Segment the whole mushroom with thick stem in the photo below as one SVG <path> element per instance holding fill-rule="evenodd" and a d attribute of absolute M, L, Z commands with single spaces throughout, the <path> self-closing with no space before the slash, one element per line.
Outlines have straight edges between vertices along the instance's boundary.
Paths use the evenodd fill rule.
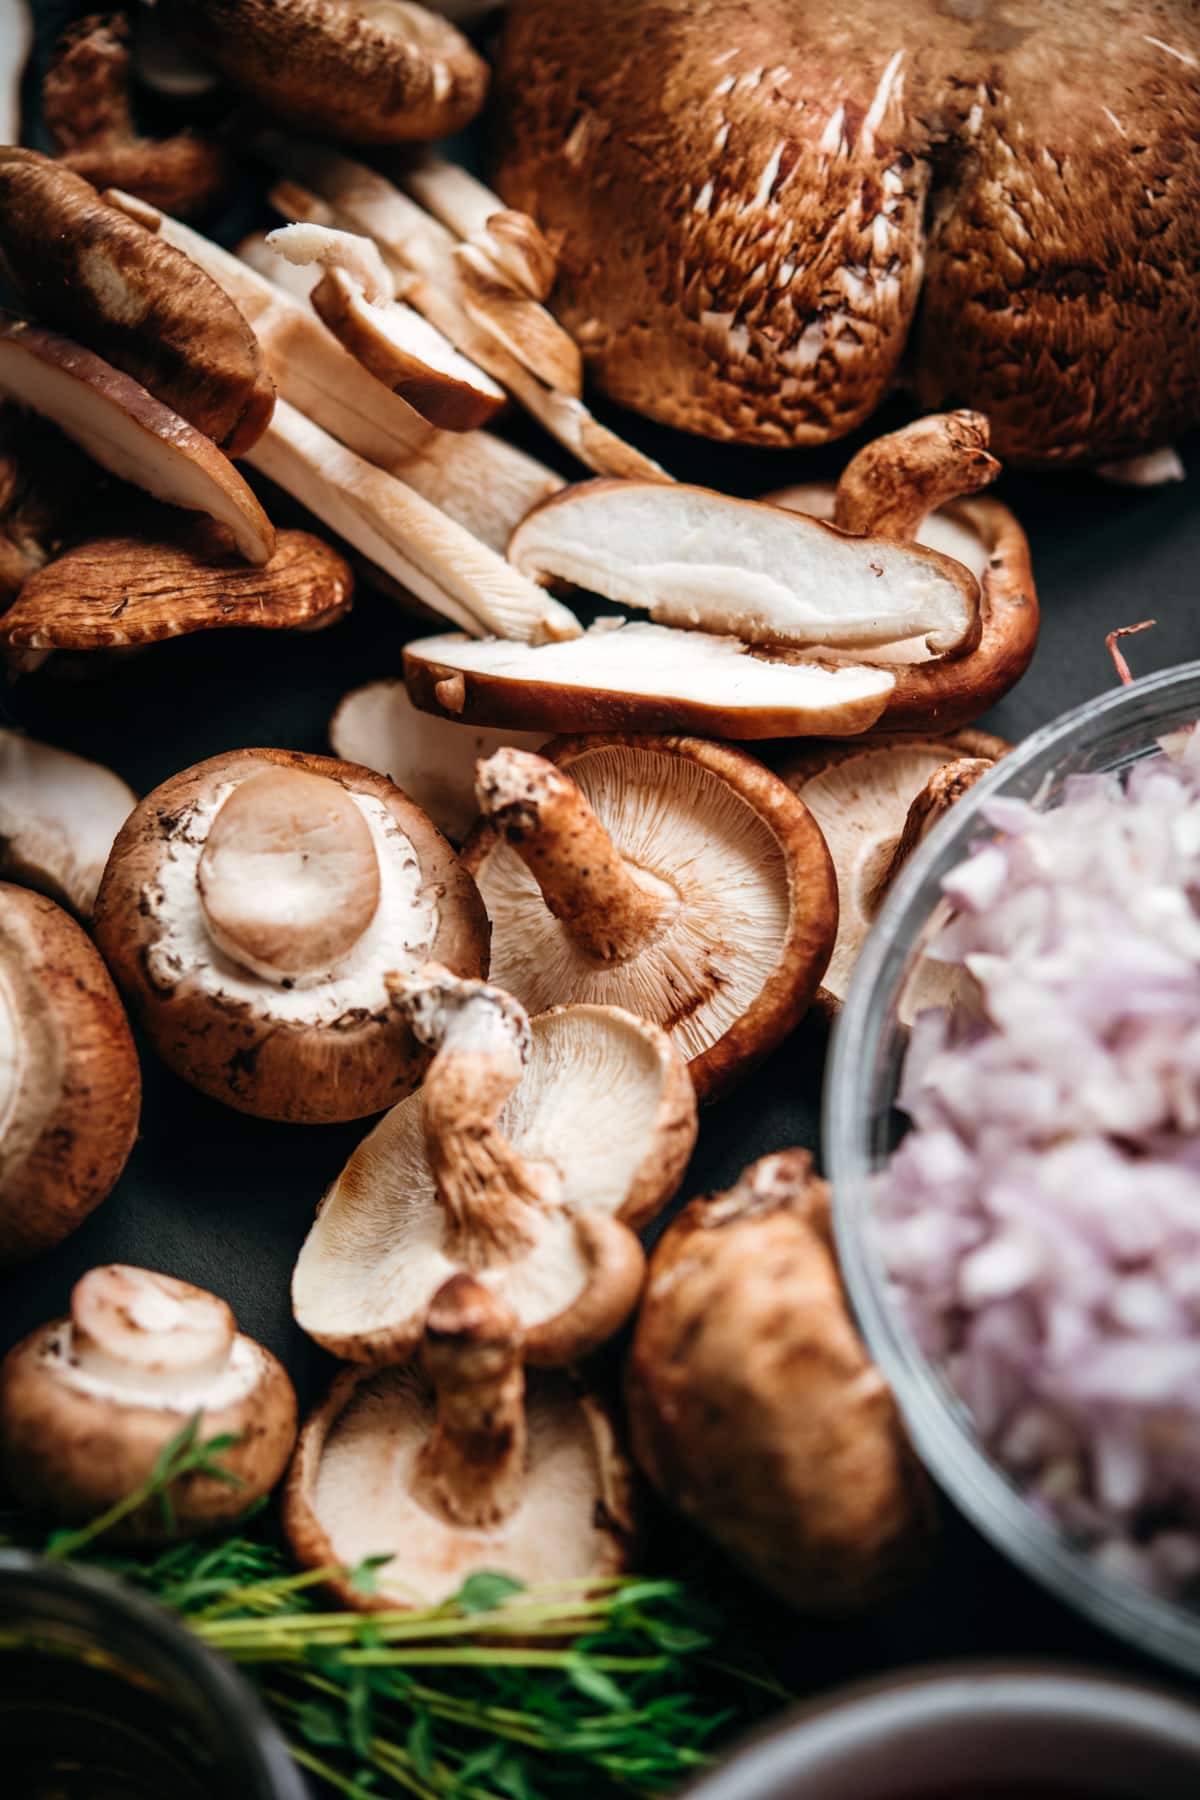
<path fill-rule="evenodd" d="M 234 1440 L 218 1457 L 227 1479 L 195 1470 L 172 1483 L 169 1516 L 152 1500 L 125 1516 L 108 1536 L 113 1543 L 153 1543 L 225 1527 L 270 1491 L 283 1472 L 296 1437 L 296 1400 L 289 1378 L 276 1357 L 252 1339 L 238 1333 L 230 1306 L 210 1292 L 170 1276 L 122 1264 L 92 1268 L 73 1287 L 69 1316 L 51 1321 L 10 1350 L 0 1368 L 0 1462 L 11 1490 L 22 1503 L 69 1524 L 92 1520 L 132 1494 L 155 1473 L 164 1450 L 194 1419 L 197 1443 L 228 1435 Z"/>
<path fill-rule="evenodd" d="M 462 853 L 482 892 L 493 924 L 492 977 L 533 1011 L 575 1001 L 623 1006 L 663 1027 L 687 1060 L 698 1094 L 708 1098 L 745 1074 L 781 1042 L 802 1016 L 825 970 L 837 926 L 836 885 L 825 844 L 810 814 L 767 768 L 731 746 L 682 737 L 609 736 L 558 740 L 540 754 L 503 748 L 480 765 L 476 784 L 483 815 Z"/>
<path fill-rule="evenodd" d="M 393 1004 L 387 978 L 439 955 L 460 975 L 476 975 L 487 962 L 487 924 L 474 883 L 424 814 L 384 777 L 334 759 L 266 749 L 231 752 L 176 775 L 143 800 L 118 836 L 96 901 L 96 938 L 153 1043 L 168 1064 L 201 1090 L 243 1111 L 294 1122 L 317 1123 L 355 1118 L 383 1109 L 418 1084 L 428 1058 Z"/>
<path fill-rule="evenodd" d="M 342 1603 L 366 1612 L 449 1600 L 472 1573 L 499 1570 L 520 1581 L 585 1583 L 620 1573 L 627 1565 L 633 1537 L 632 1478 L 604 1409 L 564 1374 L 524 1373 L 521 1329 L 512 1311 L 481 1281 L 463 1272 L 448 1279 L 432 1299 L 421 1340 L 423 1371 L 411 1368 L 343 1372 L 301 1433 L 286 1492 L 283 1521 L 294 1552 L 302 1566 L 320 1569 L 353 1567 L 367 1557 L 388 1555 L 370 1596 L 341 1575 L 327 1582 Z"/>
<path fill-rule="evenodd" d="M 525 1359 L 556 1367 L 584 1355 L 614 1334 L 637 1302 L 645 1261 L 635 1231 L 655 1216 L 678 1185 L 696 1136 L 696 1102 L 683 1064 L 660 1029 L 611 1006 L 562 1007 L 529 1021 L 519 1003 L 497 989 L 432 967 L 395 985 L 396 1001 L 435 1052 L 420 1093 L 396 1105 L 361 1143 L 322 1202 L 296 1264 L 291 1291 L 298 1324 L 336 1356 L 369 1364 L 402 1361 L 417 1347 L 431 1298 L 457 1272 L 471 1273 L 510 1307 L 520 1324 Z"/>

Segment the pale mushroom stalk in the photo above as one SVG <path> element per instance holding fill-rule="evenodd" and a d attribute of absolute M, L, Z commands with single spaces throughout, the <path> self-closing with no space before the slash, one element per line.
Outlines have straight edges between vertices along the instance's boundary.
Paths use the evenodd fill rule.
<path fill-rule="evenodd" d="M 572 778 L 540 755 L 513 748 L 502 748 L 478 766 L 476 793 L 482 814 L 500 830 L 536 879 L 549 909 L 565 926 L 578 946 L 598 964 L 612 966 L 628 960 L 647 944 L 672 900 L 650 889 L 635 876 Z"/>
<path fill-rule="evenodd" d="M 428 1510 L 465 1529 L 488 1530 L 515 1512 L 524 1488 L 527 1435 L 519 1323 L 509 1308 L 469 1274 L 452 1277 L 434 1297 L 426 1324 L 422 1361 L 435 1393 L 435 1425 L 419 1455 L 413 1477 L 413 1494 Z"/>
<path fill-rule="evenodd" d="M 874 439 L 854 456 L 843 471 L 836 488 L 833 519 L 838 528 L 856 535 L 869 535 L 902 542 L 913 542 L 928 515 L 956 498 L 972 494 L 996 480 L 1001 464 L 988 452 L 989 434 L 988 418 L 977 412 L 961 410 L 928 415 L 897 431 Z"/>

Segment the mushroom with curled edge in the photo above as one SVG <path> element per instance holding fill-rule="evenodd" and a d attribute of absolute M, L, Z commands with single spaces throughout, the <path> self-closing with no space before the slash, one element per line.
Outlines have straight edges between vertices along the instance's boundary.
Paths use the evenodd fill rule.
<path fill-rule="evenodd" d="M 100 879 L 117 833 L 137 803 L 137 796 L 127 784 L 108 768 L 8 729 L 0 729 L 0 878 L 42 891 L 86 920 L 90 915 Z"/>
<path fill-rule="evenodd" d="M 391 1002 L 387 977 L 438 956 L 462 975 L 476 975 L 487 963 L 487 923 L 474 884 L 425 815 L 387 780 L 368 770 L 322 757 L 259 748 L 212 758 L 170 779 L 143 799 L 117 838 L 96 902 L 96 939 L 157 1051 L 176 1072 L 206 1093 L 244 1112 L 297 1123 L 322 1123 L 361 1117 L 389 1106 L 419 1083 L 428 1057 Z"/>
<path fill-rule="evenodd" d="M 773 773 L 735 747 L 683 737 L 610 736 L 558 740 L 541 755 L 504 748 L 479 765 L 477 790 L 482 816 L 463 851 L 492 920 L 492 977 L 533 1012 L 572 1001 L 621 1006 L 660 1025 L 687 1061 L 697 1093 L 707 1099 L 742 1077 L 782 1041 L 806 1011 L 829 960 L 837 925 L 836 879 L 822 835 L 809 812 Z"/>
<path fill-rule="evenodd" d="M 342 1603 L 362 1611 L 400 1609 L 448 1601 L 473 1572 L 501 1570 L 518 1581 L 584 1584 L 621 1573 L 627 1565 L 634 1537 L 633 1479 L 606 1411 L 567 1374 L 524 1370 L 522 1333 L 515 1315 L 489 1287 L 467 1273 L 448 1279 L 432 1299 L 421 1337 L 423 1367 L 344 1371 L 302 1431 L 285 1492 L 284 1524 L 294 1555 L 302 1566 L 324 1570 L 352 1568 L 368 1557 L 387 1556 L 369 1596 L 340 1574 L 326 1582 Z"/>
<path fill-rule="evenodd" d="M 752 1579 L 799 1610 L 833 1618 L 863 1612 L 919 1573 L 934 1520 L 931 1491 L 906 1438 L 896 1404 L 881 1374 L 870 1362 L 849 1314 L 831 1241 L 827 1188 L 813 1174 L 807 1151 L 791 1150 L 752 1163 L 729 1192 L 693 1202 L 669 1227 L 654 1252 L 626 1373 L 627 1405 L 634 1456 L 664 1500 L 707 1532 Z"/>
<path fill-rule="evenodd" d="M 335 755 L 386 774 L 427 812 L 435 824 L 451 841 L 461 842 L 478 816 L 474 788 L 476 762 L 506 745 L 527 749 L 540 748 L 545 734 L 478 730 L 416 710 L 401 680 L 379 680 L 345 694 L 329 725 L 330 742 Z"/>
<path fill-rule="evenodd" d="M 0 883 L 0 1265 L 20 1261 L 62 1241 L 108 1196 L 121 1174 L 137 1134 L 141 1095 L 139 1063 L 126 1017 L 105 966 L 82 929 L 47 896 Z"/>
<path fill-rule="evenodd" d="M 69 1316 L 43 1325 L 11 1350 L 0 1367 L 0 1459 L 12 1491 L 22 1503 L 69 1524 L 90 1521 L 149 1481 L 165 1449 L 193 1419 L 199 1443 L 227 1436 L 233 1440 L 214 1459 L 226 1478 L 197 1470 L 179 1477 L 169 1488 L 170 1514 L 151 1499 L 123 1517 L 111 1532 L 112 1542 L 151 1544 L 226 1527 L 270 1491 L 285 1469 L 296 1435 L 297 1402 L 288 1376 L 276 1358 L 253 1339 L 239 1333 L 230 1307 L 214 1294 L 177 1278 L 127 1265 L 106 1265 L 86 1272 L 72 1290 Z"/>
<path fill-rule="evenodd" d="M 823 832 L 837 874 L 839 919 L 837 939 L 814 1003 L 833 1015 L 842 1005 L 859 951 L 893 879 L 925 833 L 1011 747 L 1003 740 L 981 731 L 966 729 L 953 734 L 875 738 L 861 744 L 814 745 L 783 763 L 780 775 L 805 803 Z"/>
<path fill-rule="evenodd" d="M 318 1343 L 345 1360 L 373 1363 L 401 1362 L 417 1348 L 432 1297 L 454 1273 L 472 1273 L 517 1315 L 526 1361 L 556 1367 L 583 1356 L 614 1334 L 636 1304 L 645 1265 L 636 1230 L 653 1218 L 675 1191 L 696 1138 L 696 1101 L 683 1063 L 662 1031 L 627 1012 L 605 1006 L 563 1006 L 530 1021 L 517 1001 L 482 982 L 462 982 L 431 966 L 421 979 L 406 975 L 395 983 L 396 1000 L 434 1054 L 421 1091 L 393 1108 L 361 1143 L 323 1200 L 296 1264 L 291 1292 L 296 1320 Z"/>

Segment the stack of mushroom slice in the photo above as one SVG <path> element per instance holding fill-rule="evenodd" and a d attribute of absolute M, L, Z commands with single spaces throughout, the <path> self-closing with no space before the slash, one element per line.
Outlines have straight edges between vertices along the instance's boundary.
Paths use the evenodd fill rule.
<path fill-rule="evenodd" d="M 49 898 L 17 887 L 0 884 L 0 1265 L 19 1260 L 59 1243 L 110 1193 L 123 1169 L 137 1134 L 141 1096 L 140 1070 L 128 1022 L 103 962 L 82 929 Z"/>
<path fill-rule="evenodd" d="M 101 765 L 10 730 L 0 729 L 0 877 L 38 889 L 86 919 L 90 913 L 115 836 L 136 804 L 137 796 L 118 775 Z"/>
<path fill-rule="evenodd" d="M 421 1342 L 423 1367 L 344 1371 L 303 1429 L 286 1490 L 283 1522 L 299 1563 L 324 1570 L 353 1567 L 367 1557 L 390 1553 L 370 1596 L 342 1576 L 329 1583 L 343 1604 L 366 1611 L 439 1603 L 452 1597 L 471 1573 L 500 1570 L 522 1582 L 578 1582 L 617 1574 L 626 1566 L 633 1533 L 632 1478 L 605 1411 L 566 1374 L 523 1370 L 521 1330 L 511 1309 L 481 1280 L 462 1272 L 445 1281 L 429 1308 Z"/>
<path fill-rule="evenodd" d="M 487 924 L 475 885 L 426 816 L 386 779 L 364 768 L 324 758 L 261 748 L 215 757 L 175 776 L 143 800 L 118 836 L 96 900 L 95 931 L 104 954 L 153 1043 L 170 1067 L 203 1091 L 242 1111 L 303 1124 L 345 1120 L 381 1110 L 417 1085 L 428 1058 L 393 1005 L 388 982 L 437 955 L 462 976 L 476 975 L 486 963 Z"/>
<path fill-rule="evenodd" d="M 230 1523 L 271 1489 L 282 1473 L 296 1438 L 296 1399 L 288 1376 L 272 1353 L 239 1332 L 229 1306 L 215 1295 L 182 1280 L 136 1267 L 110 1264 L 87 1272 L 72 1290 L 69 1316 L 46 1323 L 11 1350 L 0 1367 L 0 1457 L 11 1490 L 24 1504 L 69 1523 L 91 1520 L 137 1490 L 155 1473 L 167 1444 L 193 1419 L 203 1440 L 229 1435 L 221 1460 L 226 1480 L 195 1472 L 173 1485 L 170 1515 L 150 1500 L 121 1519 L 114 1540 L 144 1544 L 215 1529 Z"/>
<path fill-rule="evenodd" d="M 815 1001 L 830 1015 L 841 1007 L 860 948 L 886 893 L 911 852 L 942 815 L 1011 747 L 1002 739 L 980 730 L 964 729 L 955 733 L 883 737 L 864 744 L 817 744 L 786 762 L 781 773 L 818 822 L 833 860 L 838 884 L 839 922 L 836 942 Z"/>
<path fill-rule="evenodd" d="M 407 977 L 396 996 L 417 1034 L 436 1050 L 420 1092 L 393 1108 L 361 1143 L 322 1202 L 294 1270 L 292 1293 L 296 1321 L 315 1339 L 342 1359 L 379 1364 L 402 1362 L 418 1347 L 432 1297 L 452 1274 L 470 1272 L 513 1312 L 522 1334 L 523 1356 L 535 1365 L 560 1366 L 586 1354 L 616 1332 L 637 1301 L 645 1261 L 635 1230 L 651 1220 L 675 1190 L 696 1137 L 695 1099 L 683 1063 L 662 1030 L 612 1006 L 560 1007 L 530 1022 L 518 1003 L 497 989 L 430 966 L 423 980 Z"/>
<path fill-rule="evenodd" d="M 558 740 L 539 755 L 505 748 L 480 765 L 477 788 L 483 816 L 463 850 L 492 919 L 492 977 L 534 1011 L 574 1001 L 624 1006 L 663 1027 L 687 1061 L 699 1096 L 710 1097 L 747 1072 L 780 1043 L 803 1015 L 825 970 L 838 924 L 835 876 L 822 835 L 807 809 L 775 774 L 735 747 L 682 737 L 609 736 Z"/>

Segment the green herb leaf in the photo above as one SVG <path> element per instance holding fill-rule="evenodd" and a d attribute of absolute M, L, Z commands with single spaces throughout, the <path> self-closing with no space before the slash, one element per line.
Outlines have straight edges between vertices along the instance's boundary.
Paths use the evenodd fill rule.
<path fill-rule="evenodd" d="M 366 1557 L 348 1571 L 347 1578 L 351 1586 L 365 1595 L 375 1595 L 378 1591 L 377 1571 L 395 1559 L 391 1553 Z"/>
<path fill-rule="evenodd" d="M 470 1615 L 494 1611 L 516 1595 L 525 1591 L 524 1584 L 502 1573 L 480 1571 L 469 1576 L 456 1595 L 454 1604 L 459 1612 Z"/>
<path fill-rule="evenodd" d="M 614 1711 L 626 1711 L 631 1705 L 631 1701 L 613 1681 L 582 1654 L 573 1654 L 568 1659 L 566 1667 L 569 1678 L 574 1686 L 587 1697 Z"/>
<path fill-rule="evenodd" d="M 423 1711 L 417 1714 L 407 1734 L 406 1747 L 418 1775 L 427 1780 L 432 1780 L 434 1775 L 434 1742 L 432 1722 L 428 1713 Z"/>
<path fill-rule="evenodd" d="M 331 1706 L 315 1702 L 309 1702 L 298 1708 L 295 1718 L 296 1727 L 307 1742 L 320 1746 L 342 1745 L 346 1739 L 340 1718 Z"/>

